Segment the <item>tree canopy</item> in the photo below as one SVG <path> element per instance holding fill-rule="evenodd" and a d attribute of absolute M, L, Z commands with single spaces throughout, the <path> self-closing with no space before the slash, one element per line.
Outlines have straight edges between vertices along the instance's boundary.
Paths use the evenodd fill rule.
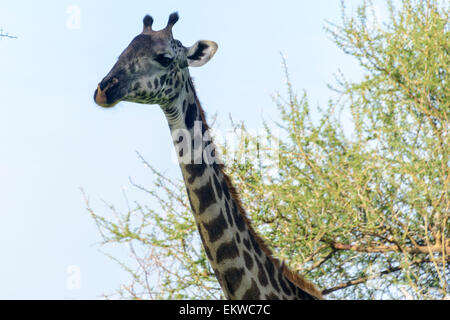
<path fill-rule="evenodd" d="M 450 255 L 449 212 L 449 147 L 448 124 L 450 105 L 448 78 L 450 64 L 449 45 L 449 5 L 436 0 L 403 0 L 398 8 L 388 1 L 389 17 L 387 21 L 378 21 L 370 2 L 366 1 L 349 15 L 342 3 L 342 24 L 326 23 L 327 32 L 338 47 L 358 61 L 363 75 L 361 79 L 349 81 L 340 70 L 331 89 L 338 93 L 339 98 L 331 99 L 326 107 L 319 110 L 320 118 L 313 117 L 306 93 L 296 95 L 285 66 L 287 95 L 275 95 L 274 100 L 280 112 L 280 120 L 275 124 L 265 124 L 265 137 L 254 134 L 242 124 L 233 124 L 241 149 L 231 150 L 225 144 L 221 146 L 221 153 L 228 173 L 236 185 L 253 224 L 277 256 L 321 288 L 326 299 L 441 299 L 449 296 Z M 158 201 L 159 206 L 150 208 L 140 203 L 125 213 L 117 212 L 114 219 L 99 214 L 87 203 L 88 209 L 98 226 L 105 243 L 128 243 L 135 264 L 122 266 L 132 275 L 132 280 L 117 291 L 124 298 L 178 299 L 189 298 L 215 299 L 223 296 L 202 248 L 182 180 L 169 179 L 140 157 L 156 178 L 150 187 L 132 184 Z M 352 115 L 348 121 L 340 120 L 343 113 Z"/>

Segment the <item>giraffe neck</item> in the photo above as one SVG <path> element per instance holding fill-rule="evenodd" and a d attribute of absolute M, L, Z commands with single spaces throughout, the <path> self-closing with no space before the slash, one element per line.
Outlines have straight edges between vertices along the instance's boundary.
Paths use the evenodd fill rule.
<path fill-rule="evenodd" d="M 173 103 L 163 107 L 172 135 L 186 187 L 188 196 L 205 251 L 212 267 L 227 299 L 313 299 L 320 298 L 320 293 L 310 284 L 301 278 L 295 279 L 295 275 L 289 274 L 289 270 L 272 257 L 270 252 L 263 242 L 254 231 L 249 222 L 241 205 L 237 194 L 229 179 L 224 173 L 222 165 L 217 163 L 213 144 L 208 133 L 208 129 L 202 109 L 196 95 L 192 81 L 189 77 L 181 93 Z"/>

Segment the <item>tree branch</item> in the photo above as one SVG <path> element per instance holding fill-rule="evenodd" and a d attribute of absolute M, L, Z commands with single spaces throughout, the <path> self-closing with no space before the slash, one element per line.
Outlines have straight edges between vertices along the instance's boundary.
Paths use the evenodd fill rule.
<path fill-rule="evenodd" d="M 391 267 L 378 273 L 371 275 L 351 280 L 348 281 L 340 284 L 334 287 L 327 289 L 322 290 L 322 295 L 326 295 L 331 293 L 348 287 L 357 285 L 376 278 L 399 271 L 403 270 L 404 268 L 405 267 L 398 266 L 396 267 Z M 411 263 L 410 265 L 416 265 L 424 263 L 430 262 L 429 259 L 422 259 Z"/>
<path fill-rule="evenodd" d="M 376 246 L 367 246 L 346 244 L 335 242 L 331 243 L 333 249 L 340 250 L 345 250 L 361 252 L 370 253 L 401 252 L 405 252 L 413 254 L 418 254 L 422 253 L 424 254 L 437 253 L 441 253 L 443 248 L 442 244 L 438 243 L 431 246 L 402 247 L 398 245 L 382 246 L 384 245 Z M 444 246 L 446 252 L 450 252 L 450 242 Z"/>

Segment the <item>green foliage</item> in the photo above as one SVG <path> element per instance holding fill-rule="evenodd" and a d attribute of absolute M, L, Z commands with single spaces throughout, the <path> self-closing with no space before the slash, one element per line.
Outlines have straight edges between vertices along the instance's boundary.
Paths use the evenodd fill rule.
<path fill-rule="evenodd" d="M 441 299 L 448 296 L 450 267 L 449 200 L 449 148 L 448 121 L 450 109 L 450 92 L 448 88 L 449 56 L 449 8 L 437 1 L 404 0 L 398 10 L 388 1 L 390 20 L 382 25 L 371 12 L 372 6 L 368 1 L 358 8 L 355 16 L 347 16 L 343 5 L 343 26 L 328 24 L 327 30 L 338 47 L 358 60 L 365 76 L 359 81 L 350 81 L 341 74 L 334 89 L 340 93 L 340 99 L 330 102 L 317 121 L 313 121 L 306 93 L 299 97 L 295 94 L 286 71 L 288 93 L 286 99 L 279 95 L 275 99 L 281 118 L 276 129 L 267 124 L 264 139 L 248 130 L 241 124 L 234 124 L 235 134 L 242 148 L 234 151 L 223 144 L 222 151 L 228 173 L 236 184 L 253 223 L 277 255 L 293 269 L 303 274 L 323 289 L 328 298 L 358 299 L 387 298 Z M 127 268 L 133 276 L 132 283 L 119 292 L 123 297 L 172 299 L 191 298 L 221 298 L 221 292 L 202 249 L 182 181 L 168 179 L 146 163 L 156 177 L 152 189 L 136 186 L 158 201 L 160 207 L 155 209 L 139 206 L 113 221 L 99 216 L 88 206 L 106 243 L 128 243 L 138 264 L 134 269 Z M 350 110 L 352 123 L 339 121 L 342 110 Z"/>

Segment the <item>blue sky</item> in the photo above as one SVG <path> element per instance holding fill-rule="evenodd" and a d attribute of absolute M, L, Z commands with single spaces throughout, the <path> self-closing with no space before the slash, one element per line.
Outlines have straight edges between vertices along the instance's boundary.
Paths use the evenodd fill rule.
<path fill-rule="evenodd" d="M 260 129 L 262 120 L 277 120 L 277 110 L 270 95 L 284 90 L 280 51 L 286 55 L 293 84 L 298 92 L 306 88 L 313 105 L 325 103 L 332 94 L 325 85 L 332 81 L 332 74 L 340 69 L 350 76 L 358 76 L 357 64 L 334 46 L 323 29 L 326 20 L 340 22 L 340 1 L 329 0 L 307 1 L 147 1 L 16 1 L 0 0 L 0 26 L 9 33 L 18 36 L 18 40 L 0 39 L 0 221 L 1 231 L 0 299 L 94 299 L 111 292 L 128 279 L 128 274 L 100 251 L 98 231 L 86 210 L 80 187 L 88 194 L 94 207 L 104 214 L 110 214 L 102 203 L 102 199 L 124 209 L 123 189 L 129 189 L 129 177 L 142 184 L 149 184 L 151 177 L 136 155 L 137 150 L 156 168 L 175 177 L 182 177 L 177 164 L 171 161 L 172 146 L 166 121 L 159 107 L 122 103 L 112 110 L 104 110 L 94 104 L 92 97 L 97 84 L 110 69 L 119 55 L 135 35 L 141 32 L 143 16 L 149 12 L 155 19 L 154 28 L 164 27 L 171 12 L 178 11 L 181 19 L 174 28 L 174 36 L 188 46 L 200 39 L 214 40 L 219 44 L 219 52 L 206 66 L 191 70 L 204 108 L 211 115 L 217 113 L 219 123 L 226 128 L 229 114 L 236 120 L 245 122 L 249 128 Z M 80 269 L 80 288 L 67 287 L 68 269 L 71 265 Z M 144 195 L 131 190 L 128 198 L 152 205 Z M 71 7 L 80 12 L 79 26 L 73 24 Z M 126 247 L 116 249 L 117 255 L 127 255 Z M 361 1 L 347 1 L 349 10 Z"/>

